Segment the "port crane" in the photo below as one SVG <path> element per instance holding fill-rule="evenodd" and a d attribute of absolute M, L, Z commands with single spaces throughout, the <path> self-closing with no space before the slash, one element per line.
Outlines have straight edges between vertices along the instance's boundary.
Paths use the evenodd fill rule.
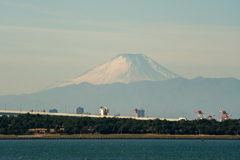
<path fill-rule="evenodd" d="M 218 112 L 223 114 L 222 115 L 220 121 L 228 120 L 229 119 L 233 119 L 229 117 L 233 115 L 227 114 L 228 113 L 224 110 L 221 111 Z"/>
<path fill-rule="evenodd" d="M 212 117 L 216 115 L 210 114 L 209 115 L 207 118 L 207 120 L 212 120 Z"/>
<path fill-rule="evenodd" d="M 201 110 L 197 110 L 199 111 L 194 111 L 194 113 L 198 113 L 197 119 L 195 120 L 205 119 L 205 117 Z"/>

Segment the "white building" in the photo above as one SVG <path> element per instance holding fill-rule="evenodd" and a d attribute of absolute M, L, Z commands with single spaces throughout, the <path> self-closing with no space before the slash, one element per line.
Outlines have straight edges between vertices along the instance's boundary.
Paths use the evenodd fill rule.
<path fill-rule="evenodd" d="M 84 114 L 84 108 L 80 107 L 76 108 L 75 109 L 75 114 Z"/>
<path fill-rule="evenodd" d="M 107 115 L 109 115 L 109 109 L 107 107 L 101 106 L 99 110 L 99 114 L 102 116 Z"/>

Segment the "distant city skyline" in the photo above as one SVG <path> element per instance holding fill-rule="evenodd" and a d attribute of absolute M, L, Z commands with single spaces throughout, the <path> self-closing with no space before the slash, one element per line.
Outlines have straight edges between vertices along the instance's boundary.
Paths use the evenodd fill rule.
<path fill-rule="evenodd" d="M 122 53 L 131 53 L 136 54 L 141 53 L 149 57 L 164 67 L 178 74 L 183 77 L 190 79 L 200 76 L 207 78 L 220 78 L 231 77 L 240 79 L 240 65 L 239 61 L 240 57 L 240 9 L 239 11 L 240 1 L 235 0 L 231 1 L 216 0 L 210 1 L 205 0 L 201 1 L 184 0 L 162 1 L 153 0 L 147 1 L 139 0 L 114 2 L 110 0 L 96 1 L 73 1 L 69 2 L 57 1 L 32 1 L 24 0 L 20 1 L 14 0 L 10 1 L 0 0 L 0 75 L 0 95 L 30 93 L 38 91 L 56 82 L 61 80 L 74 78 Z"/>

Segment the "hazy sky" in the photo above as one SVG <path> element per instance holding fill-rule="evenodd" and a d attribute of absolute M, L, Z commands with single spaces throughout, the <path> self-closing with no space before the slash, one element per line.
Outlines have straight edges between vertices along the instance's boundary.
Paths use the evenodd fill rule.
<path fill-rule="evenodd" d="M 28 0 L 0 0 L 0 95 L 28 93 L 35 92 L 44 88 L 60 80 L 75 78 L 90 69 L 122 53 L 141 53 L 151 58 L 168 69 L 186 78 L 190 79 L 200 76 L 213 78 L 232 77 L 240 79 L 240 0 L 232 0 L 228 1 L 224 0 L 171 0 L 167 1 L 153 0 L 123 0 L 119 1 L 107 0 L 93 0 L 81 1 L 77 0 L 73 1 L 47 0 L 36 1 Z"/>

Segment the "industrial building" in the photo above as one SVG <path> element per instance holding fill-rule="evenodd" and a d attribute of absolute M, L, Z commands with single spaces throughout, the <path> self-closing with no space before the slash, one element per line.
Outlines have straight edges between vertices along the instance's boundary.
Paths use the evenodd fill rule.
<path fill-rule="evenodd" d="M 51 109 L 50 108 L 49 113 L 58 113 L 58 110 L 54 108 L 55 109 Z"/>
<path fill-rule="evenodd" d="M 135 113 L 135 117 L 145 117 L 145 110 L 141 109 L 134 108 L 136 109 L 134 109 Z"/>
<path fill-rule="evenodd" d="M 145 110 L 141 109 L 139 110 L 137 110 L 138 117 L 145 117 Z"/>
<path fill-rule="evenodd" d="M 84 114 L 84 108 L 80 107 L 76 108 L 75 109 L 75 114 Z"/>
<path fill-rule="evenodd" d="M 107 107 L 101 106 L 99 110 L 99 114 L 102 116 L 109 115 L 109 109 Z"/>

